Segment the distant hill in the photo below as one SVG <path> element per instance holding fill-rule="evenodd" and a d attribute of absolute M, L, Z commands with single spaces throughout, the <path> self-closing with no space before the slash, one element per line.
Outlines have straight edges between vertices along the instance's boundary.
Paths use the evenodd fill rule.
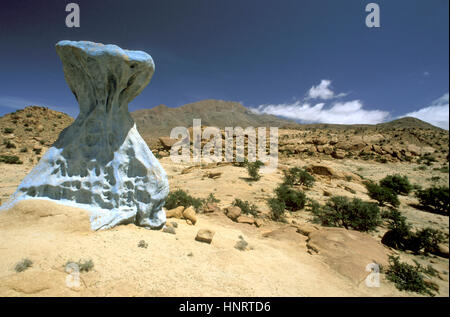
<path fill-rule="evenodd" d="M 333 124 L 323 123 L 303 124 L 291 125 L 293 126 L 286 125 L 286 127 L 293 128 L 299 128 L 303 129 L 307 128 L 324 129 L 361 129 L 382 130 L 405 129 L 411 129 L 411 128 L 428 130 L 447 131 L 439 127 L 437 127 L 419 119 L 412 117 L 405 117 L 397 119 L 391 121 L 377 124 Z"/>
<path fill-rule="evenodd" d="M 175 108 L 171 108 L 164 105 L 160 105 L 150 109 L 145 109 L 134 111 L 131 114 L 137 125 L 139 132 L 144 136 L 149 137 L 168 136 L 173 127 L 181 126 L 186 127 L 191 127 L 193 123 L 193 119 L 201 119 L 202 126 L 212 126 L 222 128 L 230 126 L 233 127 L 239 126 L 243 128 L 250 126 L 256 127 L 267 126 L 274 126 L 281 127 L 289 125 L 299 125 L 292 121 L 284 119 L 271 115 L 261 114 L 257 114 L 237 102 L 217 100 L 204 100 L 197 102 L 188 104 Z"/>

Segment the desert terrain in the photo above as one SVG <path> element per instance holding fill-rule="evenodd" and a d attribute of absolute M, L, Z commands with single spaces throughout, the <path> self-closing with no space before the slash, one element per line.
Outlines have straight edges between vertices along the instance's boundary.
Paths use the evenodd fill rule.
<path fill-rule="evenodd" d="M 437 273 L 426 278 L 438 291 L 435 296 L 449 296 L 448 215 L 433 213 L 417 208 L 418 201 L 414 195 L 400 196 L 399 210 L 415 230 L 430 227 L 444 233 L 447 255 L 426 255 L 393 249 L 382 244 L 381 239 L 388 229 L 385 220 L 373 231 L 367 233 L 343 228 L 326 227 L 314 222 L 313 214 L 306 208 L 285 214 L 283 221 L 272 220 L 267 202 L 283 179 L 283 172 L 293 167 L 306 168 L 316 180 L 312 188 L 302 188 L 309 199 L 325 204 L 331 196 L 343 196 L 371 201 L 364 184 L 365 180 L 378 181 L 388 175 L 399 174 L 408 176 L 411 183 L 426 188 L 433 185 L 448 186 L 448 131 L 436 128 L 416 119 L 406 118 L 377 126 L 299 125 L 279 122 L 279 164 L 276 172 L 262 175 L 258 181 L 249 181 L 246 167 L 228 163 L 213 164 L 173 163 L 169 156 L 171 142 L 166 132 L 159 135 L 140 132 L 168 174 L 171 192 L 180 189 L 195 197 L 206 199 L 212 193 L 217 200 L 215 211 L 197 211 L 195 223 L 182 217 L 167 218 L 167 230 L 148 230 L 130 223 L 107 230 L 91 231 L 88 211 L 61 205 L 44 199 L 24 200 L 7 210 L 0 211 L 0 296 L 425 296 L 414 292 L 400 291 L 381 271 L 379 287 L 368 287 L 364 281 L 370 273 L 365 266 L 373 262 L 386 266 L 388 255 L 398 255 L 402 261 L 412 264 L 416 261 L 424 267 L 431 266 Z M 24 110 L 0 118 L 1 138 L 0 155 L 17 156 L 21 164 L 0 163 L 0 198 L 3 205 L 43 154 L 57 138 L 60 131 L 74 120 L 68 116 L 43 107 L 29 107 Z M 93 261 L 93 268 L 80 274 L 81 284 L 75 288 L 67 286 L 66 263 L 80 261 Z M 225 212 L 236 198 L 256 205 L 259 213 L 232 220 Z M 199 229 L 214 231 L 211 243 L 196 241 Z M 32 266 L 21 272 L 15 271 L 15 265 L 23 259 L 32 260 Z M 249 125 L 267 125 L 269 118 L 257 122 L 258 116 L 248 113 L 252 120 L 245 118 Z M 427 165 L 420 159 L 432 155 L 433 161 Z M 218 103 L 221 112 L 230 112 L 226 105 Z M 150 125 L 141 121 L 137 125 Z"/>

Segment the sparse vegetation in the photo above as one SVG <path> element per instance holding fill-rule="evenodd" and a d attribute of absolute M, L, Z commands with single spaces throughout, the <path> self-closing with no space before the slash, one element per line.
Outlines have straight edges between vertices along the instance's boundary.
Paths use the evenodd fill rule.
<path fill-rule="evenodd" d="M 4 128 L 4 131 L 2 131 L 6 134 L 11 134 L 15 131 L 14 130 L 13 128 Z"/>
<path fill-rule="evenodd" d="M 1 162 L 8 164 L 23 164 L 23 163 L 19 158 L 18 156 L 12 155 L 0 155 L 0 162 Z"/>
<path fill-rule="evenodd" d="M 30 259 L 26 258 L 24 259 L 23 259 L 16 264 L 14 269 L 15 269 L 16 272 L 22 272 L 26 270 L 31 267 L 33 263 Z"/>
<path fill-rule="evenodd" d="M 94 267 L 94 263 L 90 258 L 89 260 L 82 261 L 84 260 L 79 260 L 78 262 L 70 261 L 67 262 L 65 266 L 66 267 L 71 264 L 74 264 L 78 266 L 79 272 L 87 272 L 91 271 Z"/>
<path fill-rule="evenodd" d="M 268 205 L 271 211 L 270 216 L 272 220 L 279 221 L 283 219 L 284 214 L 286 207 L 285 202 L 277 198 L 271 198 L 267 200 Z"/>
<path fill-rule="evenodd" d="M 394 256 L 390 255 L 389 258 L 389 265 L 385 272 L 387 279 L 395 284 L 396 288 L 402 291 L 410 291 L 426 295 L 434 296 L 433 291 L 438 291 L 430 284 L 425 282 L 422 273 L 424 270 L 417 262 L 415 266 L 400 261 L 398 256 Z"/>
<path fill-rule="evenodd" d="M 295 211 L 300 210 L 304 208 L 307 200 L 305 195 L 303 191 L 295 189 L 285 184 L 281 184 L 275 189 L 275 193 L 278 200 L 283 201 L 285 205 L 285 209 L 291 211 Z"/>
<path fill-rule="evenodd" d="M 235 199 L 233 203 L 231 203 L 235 206 L 239 207 L 244 214 L 250 214 L 254 216 L 257 216 L 259 212 L 257 206 L 248 202 L 249 201 L 244 201 L 240 199 Z"/>
<path fill-rule="evenodd" d="M 325 226 L 343 227 L 347 229 L 352 229 L 360 231 L 372 231 L 380 224 L 380 209 L 375 203 L 365 202 L 359 199 L 355 198 L 351 200 L 349 198 L 342 196 L 332 196 L 324 206 L 320 207 L 313 205 L 313 212 L 318 222 Z"/>
<path fill-rule="evenodd" d="M 193 197 L 183 190 L 179 189 L 173 192 L 170 192 L 166 199 L 165 203 L 165 207 L 168 209 L 172 209 L 177 207 L 179 206 L 183 206 L 186 208 L 191 206 L 198 212 L 199 212 L 201 207 L 202 207 L 204 201 L 202 199 Z"/>
<path fill-rule="evenodd" d="M 217 199 L 213 193 L 210 193 L 207 198 L 206 197 L 205 203 L 219 203 L 220 201 L 221 200 Z"/>
<path fill-rule="evenodd" d="M 248 162 L 246 165 L 249 176 L 252 181 L 257 181 L 262 177 L 259 175 L 259 171 L 260 167 L 264 165 L 264 163 L 258 160 L 254 162 Z"/>
<path fill-rule="evenodd" d="M 388 204 L 395 208 L 399 206 L 400 205 L 400 201 L 398 199 L 397 195 L 392 189 L 384 187 L 372 182 L 365 182 L 365 185 L 368 192 L 369 197 L 374 200 L 378 201 L 379 206 L 384 206 Z"/>
<path fill-rule="evenodd" d="M 449 204 L 450 204 L 449 195 L 449 187 L 440 186 L 442 187 L 432 187 L 427 189 L 421 190 L 417 190 L 415 194 L 419 201 L 421 205 L 438 213 L 448 214 Z"/>
<path fill-rule="evenodd" d="M 16 148 L 16 145 L 9 140 L 5 139 L 3 142 L 3 145 L 5 145 L 7 149 Z"/>
<path fill-rule="evenodd" d="M 407 176 L 402 176 L 398 174 L 394 174 L 396 175 L 391 175 L 387 176 L 384 178 L 379 182 L 380 186 L 393 190 L 396 194 L 401 195 L 409 195 L 413 188 Z"/>
<path fill-rule="evenodd" d="M 304 186 L 308 188 L 310 188 L 314 185 L 315 179 L 312 175 L 311 175 L 305 170 L 297 167 L 293 167 L 286 171 L 284 171 L 284 184 L 291 186 L 296 185 Z"/>

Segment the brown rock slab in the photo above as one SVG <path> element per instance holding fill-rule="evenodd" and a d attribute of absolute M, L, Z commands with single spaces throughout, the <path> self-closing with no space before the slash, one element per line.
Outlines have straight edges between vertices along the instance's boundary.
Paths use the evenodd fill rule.
<path fill-rule="evenodd" d="M 207 229 L 200 229 L 197 234 L 195 238 L 196 241 L 202 242 L 210 244 L 212 241 L 213 237 L 215 233 L 214 231 Z"/>
<path fill-rule="evenodd" d="M 366 270 L 366 266 L 371 263 L 376 263 L 384 266 L 388 266 L 388 250 L 377 241 L 367 234 L 356 231 L 339 228 L 325 228 L 313 231 L 309 233 L 309 239 L 307 243 L 308 248 L 312 249 L 320 254 L 331 268 L 349 279 L 356 284 L 361 283 L 369 273 Z"/>
<path fill-rule="evenodd" d="M 238 223 L 244 223 L 249 224 L 251 225 L 255 223 L 255 220 L 253 218 L 246 216 L 242 215 L 238 217 L 237 220 Z"/>

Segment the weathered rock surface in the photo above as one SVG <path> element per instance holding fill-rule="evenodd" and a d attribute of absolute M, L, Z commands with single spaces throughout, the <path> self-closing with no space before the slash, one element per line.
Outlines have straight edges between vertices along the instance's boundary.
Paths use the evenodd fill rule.
<path fill-rule="evenodd" d="M 374 262 L 387 267 L 388 250 L 378 242 L 367 234 L 356 231 L 339 228 L 322 228 L 319 230 L 312 230 L 308 232 L 309 239 L 306 246 L 323 256 L 328 265 L 339 273 L 347 277 L 356 284 L 362 282 L 369 273 L 365 270 L 367 265 Z"/>
<path fill-rule="evenodd" d="M 26 176 L 11 199 L 11 203 L 22 199 L 39 198 L 54 200 L 60 203 L 86 209 L 91 212 L 91 225 L 93 230 L 109 228 L 119 224 L 131 223 L 150 228 L 162 228 L 166 219 L 162 206 L 169 191 L 168 179 L 164 170 L 139 134 L 128 110 L 128 103 L 140 93 L 149 82 L 154 72 L 153 58 L 144 52 L 123 50 L 117 46 L 85 42 L 60 41 L 56 46 L 56 50 L 62 61 L 65 78 L 70 89 L 79 103 L 80 112 L 74 123 L 63 131 L 57 140 L 40 160 L 38 165 Z"/>

